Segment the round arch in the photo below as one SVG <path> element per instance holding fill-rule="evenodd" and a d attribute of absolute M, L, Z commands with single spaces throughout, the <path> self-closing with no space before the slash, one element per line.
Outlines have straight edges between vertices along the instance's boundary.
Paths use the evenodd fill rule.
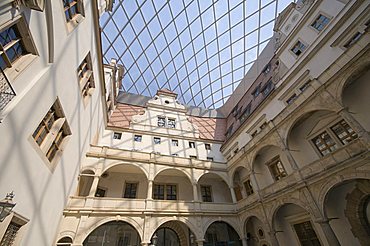
<path fill-rule="evenodd" d="M 91 167 L 82 169 L 80 173 L 83 174 L 90 174 L 95 175 L 95 169 L 93 168 L 89 168 Z"/>
<path fill-rule="evenodd" d="M 93 225 L 88 228 L 82 235 L 80 243 L 82 244 L 86 239 L 93 231 L 101 226 L 110 222 L 115 222 L 119 221 L 127 223 L 135 229 L 139 236 L 141 241 L 143 241 L 143 233 L 142 235 L 143 230 L 142 226 L 136 221 L 133 219 L 129 217 L 119 217 L 121 218 L 113 217 L 107 217 L 109 218 L 105 218 L 97 222 L 93 223 Z"/>
<path fill-rule="evenodd" d="M 169 222 L 176 222 L 184 224 L 187 228 L 189 228 L 191 232 L 195 235 L 196 239 L 198 239 L 202 238 L 202 236 L 201 232 L 199 232 L 198 228 L 188 219 L 183 217 L 179 217 L 175 219 L 172 217 L 167 217 L 159 220 L 156 227 L 151 230 L 151 231 L 148 235 L 149 240 L 151 239 L 156 230 L 157 230 L 162 226 L 165 224 Z"/>
<path fill-rule="evenodd" d="M 323 184 L 321 189 L 319 193 L 318 200 L 321 212 L 326 216 L 325 205 L 325 201 L 330 191 L 337 186 L 342 184 L 347 181 L 358 180 L 362 179 L 366 180 L 370 180 L 370 173 L 360 172 L 353 172 L 345 174 L 336 176 L 330 179 L 324 184 Z"/>
<path fill-rule="evenodd" d="M 272 147 L 276 148 L 280 150 L 282 149 L 279 146 L 271 144 L 266 144 L 262 146 L 259 146 L 259 148 L 255 150 L 253 154 L 252 155 L 252 159 L 251 157 L 252 163 L 252 170 L 254 170 L 255 161 L 258 155 L 265 150 Z"/>
<path fill-rule="evenodd" d="M 138 164 L 138 163 L 133 162 L 131 163 L 120 162 L 118 163 L 114 163 L 109 165 L 102 170 L 101 174 L 103 174 L 111 169 L 118 166 L 133 166 L 139 169 L 143 172 L 146 177 L 147 180 L 148 178 L 148 172 L 143 166 Z"/>
<path fill-rule="evenodd" d="M 253 246 L 261 245 L 261 244 L 269 238 L 268 233 L 268 227 L 266 227 L 266 226 L 261 219 L 254 215 L 250 215 L 244 222 L 243 227 L 243 232 L 247 241 L 248 245 Z"/>
<path fill-rule="evenodd" d="M 211 219 L 205 224 L 204 229 L 204 239 L 208 240 L 207 239 L 208 235 L 207 233 L 212 226 L 215 225 L 219 224 L 224 224 L 230 228 L 235 232 L 235 235 L 233 235 L 238 237 L 236 238 L 234 238 L 233 242 L 237 244 L 232 244 L 235 245 L 242 245 L 241 241 L 243 233 L 238 229 L 240 229 L 238 225 L 229 220 L 221 219 L 223 220 L 215 219 Z M 230 238 L 228 237 L 233 236 L 228 233 L 231 231 L 227 230 L 228 231 L 227 236 L 229 239 L 226 240 L 230 240 Z M 219 239 L 215 240 L 218 241 Z"/>
<path fill-rule="evenodd" d="M 156 171 L 153 175 L 153 180 L 155 180 L 158 176 L 164 172 L 172 170 L 179 172 L 183 174 L 189 179 L 190 183 L 194 183 L 193 182 L 191 175 L 185 170 L 173 167 L 164 167 L 166 166 L 162 167 L 157 170 Z"/>
<path fill-rule="evenodd" d="M 240 229 L 240 227 L 237 221 L 233 221 L 232 219 L 227 218 L 223 217 L 225 218 L 211 218 L 206 221 L 203 225 L 202 230 L 203 228 L 203 234 L 202 236 L 203 238 L 208 228 L 215 222 L 223 222 L 227 224 L 233 228 L 236 232 L 238 234 L 239 238 L 242 238 L 243 233 L 242 232 Z"/>
<path fill-rule="evenodd" d="M 212 174 L 218 176 L 220 178 L 230 187 L 229 178 L 228 178 L 226 173 L 224 174 L 222 174 L 215 172 L 207 170 L 205 170 L 202 174 L 197 177 L 196 182 L 199 183 L 199 180 L 203 177 L 209 174 Z"/>
<path fill-rule="evenodd" d="M 247 172 L 249 171 L 247 167 L 246 169 L 246 167 L 242 165 L 239 165 L 237 166 L 230 171 L 231 175 L 230 174 L 229 180 L 230 184 L 232 184 L 234 180 L 234 178 L 237 172 L 241 170 L 243 170 Z"/>

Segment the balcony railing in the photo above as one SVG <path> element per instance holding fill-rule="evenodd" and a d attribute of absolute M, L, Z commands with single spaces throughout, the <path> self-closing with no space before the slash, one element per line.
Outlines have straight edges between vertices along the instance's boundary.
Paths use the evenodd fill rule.
<path fill-rule="evenodd" d="M 4 109 L 9 102 L 16 96 L 15 92 L 12 87 L 10 83 L 3 70 L 0 67 L 0 112 Z"/>

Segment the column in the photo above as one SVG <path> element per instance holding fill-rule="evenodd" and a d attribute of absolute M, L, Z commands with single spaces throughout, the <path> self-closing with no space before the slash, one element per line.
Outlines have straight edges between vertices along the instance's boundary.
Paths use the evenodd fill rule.
<path fill-rule="evenodd" d="M 326 220 L 316 221 L 320 226 L 323 231 L 325 236 L 330 246 L 340 246 L 338 239 L 335 234 L 331 227 L 328 219 L 324 219 Z"/>
<path fill-rule="evenodd" d="M 370 143 L 370 136 L 360 123 L 350 114 L 346 108 L 344 108 L 338 113 L 353 129 L 358 135 L 360 139 L 363 139 L 367 146 L 368 145 L 369 147 Z"/>
<path fill-rule="evenodd" d="M 193 200 L 195 201 L 199 201 L 198 191 L 198 187 L 196 183 L 191 184 L 193 185 Z"/>
<path fill-rule="evenodd" d="M 242 240 L 242 246 L 248 246 L 247 240 L 244 236 L 241 240 Z"/>
<path fill-rule="evenodd" d="M 148 186 L 147 199 L 152 199 L 153 184 L 153 180 L 148 180 Z"/>
<path fill-rule="evenodd" d="M 233 187 L 229 187 L 230 189 L 232 199 L 233 203 L 236 203 L 237 202 L 235 192 Z"/>
<path fill-rule="evenodd" d="M 203 246 L 205 240 L 203 239 L 198 239 L 200 240 L 196 240 L 196 242 L 197 246 Z"/>
<path fill-rule="evenodd" d="M 94 179 L 91 186 L 90 191 L 88 196 L 90 197 L 94 197 L 97 189 L 100 177 L 97 175 L 93 177 L 95 178 Z"/>

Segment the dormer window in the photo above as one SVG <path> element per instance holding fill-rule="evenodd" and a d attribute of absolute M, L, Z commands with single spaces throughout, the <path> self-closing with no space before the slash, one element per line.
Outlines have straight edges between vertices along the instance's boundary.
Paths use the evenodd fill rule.
<path fill-rule="evenodd" d="M 164 117 L 158 117 L 158 119 L 157 123 L 158 127 L 165 127 L 166 123 L 166 118 Z"/>
<path fill-rule="evenodd" d="M 290 50 L 297 56 L 301 55 L 306 48 L 306 44 L 305 46 L 301 41 L 297 41 L 297 43 L 293 46 L 294 47 Z"/>
<path fill-rule="evenodd" d="M 171 128 L 176 128 L 176 123 L 175 119 L 170 119 L 169 117 L 168 122 L 168 127 Z"/>

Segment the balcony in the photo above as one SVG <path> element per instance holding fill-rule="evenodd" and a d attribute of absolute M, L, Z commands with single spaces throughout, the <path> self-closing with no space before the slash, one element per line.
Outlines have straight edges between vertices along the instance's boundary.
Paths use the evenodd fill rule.
<path fill-rule="evenodd" d="M 10 83 L 3 70 L 0 67 L 0 113 L 9 103 L 16 95 Z"/>

